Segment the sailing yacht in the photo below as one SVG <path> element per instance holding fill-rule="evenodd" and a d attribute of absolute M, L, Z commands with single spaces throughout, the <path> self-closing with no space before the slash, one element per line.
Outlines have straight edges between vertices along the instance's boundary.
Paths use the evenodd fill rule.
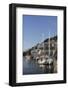
<path fill-rule="evenodd" d="M 48 50 L 49 55 L 47 56 L 45 56 L 45 52 L 44 45 L 44 41 L 43 44 L 43 48 L 44 54 L 41 56 L 41 53 L 43 52 L 39 51 L 39 55 L 40 57 L 36 58 L 38 59 L 38 64 L 50 64 L 48 65 L 53 64 L 53 60 L 50 56 L 50 31 L 49 34 L 49 42 L 48 40 L 49 44 L 48 42 L 49 48 L 49 52 Z"/>
<path fill-rule="evenodd" d="M 43 43 L 43 52 L 40 50 L 39 49 L 38 56 L 40 57 L 37 57 L 37 60 L 38 64 L 45 64 L 46 63 L 45 54 L 44 45 L 44 41 Z M 44 34 L 42 35 L 43 37 L 43 42 L 44 40 Z M 44 53 L 43 54 L 43 55 L 40 54 Z"/>
<path fill-rule="evenodd" d="M 46 64 L 50 64 L 48 65 L 53 64 L 53 60 L 50 56 L 50 31 L 49 33 L 49 45 L 48 43 L 49 47 L 49 53 L 48 58 L 46 62 Z"/>

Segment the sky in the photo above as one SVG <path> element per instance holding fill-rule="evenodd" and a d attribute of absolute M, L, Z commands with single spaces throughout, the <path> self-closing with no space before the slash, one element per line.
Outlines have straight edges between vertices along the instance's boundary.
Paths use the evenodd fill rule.
<path fill-rule="evenodd" d="M 47 39 L 49 37 L 49 33 L 50 33 L 50 37 L 52 37 L 56 35 L 57 35 L 57 16 L 43 16 L 29 15 L 25 15 L 21 17 L 23 18 L 23 24 L 22 29 L 23 27 L 22 31 L 23 29 L 23 34 L 24 38 L 23 42 L 24 46 L 24 50 L 26 50 L 30 48 L 38 43 L 40 43 L 42 40 L 42 35 L 44 35 L 44 39 Z"/>

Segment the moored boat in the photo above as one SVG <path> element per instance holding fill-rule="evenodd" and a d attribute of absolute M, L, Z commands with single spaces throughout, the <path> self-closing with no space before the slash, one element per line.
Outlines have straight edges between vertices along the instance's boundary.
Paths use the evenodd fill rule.
<path fill-rule="evenodd" d="M 38 64 L 45 64 L 46 62 L 45 58 L 41 59 L 39 59 L 38 62 Z"/>
<path fill-rule="evenodd" d="M 46 64 L 50 64 L 49 65 L 53 64 L 53 59 L 52 58 L 48 58 L 46 62 Z"/>
<path fill-rule="evenodd" d="M 31 57 L 30 55 L 26 55 L 25 57 L 28 61 L 29 59 L 30 61 Z"/>
<path fill-rule="evenodd" d="M 40 51 L 38 59 L 38 64 L 49 64 L 49 65 L 53 64 L 53 60 L 50 56 L 50 32 L 49 33 L 49 45 L 48 43 L 49 47 L 48 51 L 49 49 L 49 54 L 47 55 L 45 55 L 45 51 L 44 44 L 43 42 L 43 50 L 44 52 L 42 56 L 41 55 L 42 52 Z"/>

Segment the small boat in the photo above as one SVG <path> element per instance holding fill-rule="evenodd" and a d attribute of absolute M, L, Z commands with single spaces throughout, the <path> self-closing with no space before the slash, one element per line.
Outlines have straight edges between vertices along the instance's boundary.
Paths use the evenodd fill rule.
<path fill-rule="evenodd" d="M 45 56 L 44 46 L 44 42 L 43 45 L 43 50 L 44 52 L 43 57 L 39 57 L 38 62 L 38 64 L 46 64 L 50 65 L 53 64 L 53 60 L 50 56 L 50 31 L 49 34 L 49 47 L 48 51 L 49 49 L 49 54 Z M 41 53 L 41 52 L 40 51 L 40 53 Z"/>
<path fill-rule="evenodd" d="M 53 64 L 53 59 L 48 57 L 49 58 L 37 58 L 37 59 L 38 64 L 42 64 L 45 65 L 43 64 L 49 65 Z"/>
<path fill-rule="evenodd" d="M 25 59 L 26 58 L 28 60 L 32 59 L 31 58 L 31 56 L 30 55 L 26 55 Z"/>
<path fill-rule="evenodd" d="M 39 57 L 36 57 L 36 60 L 39 60 Z"/>
<path fill-rule="evenodd" d="M 46 64 L 50 64 L 49 65 L 53 64 L 53 60 L 50 56 L 50 31 L 49 33 L 49 54 L 47 59 Z"/>
<path fill-rule="evenodd" d="M 46 62 L 45 58 L 41 58 L 43 59 L 38 59 L 37 63 L 38 61 L 38 64 L 45 64 Z"/>
<path fill-rule="evenodd" d="M 48 58 L 46 61 L 46 64 L 50 64 L 49 65 L 53 64 L 53 59 L 52 58 Z"/>
<path fill-rule="evenodd" d="M 38 64 L 42 65 L 46 63 L 45 53 L 44 46 L 44 42 L 43 44 L 43 50 L 41 51 L 40 49 L 38 52 L 38 57 L 36 59 Z M 42 34 L 43 38 L 42 42 L 43 41 L 44 41 L 44 34 Z M 42 54 L 43 52 L 43 56 Z"/>

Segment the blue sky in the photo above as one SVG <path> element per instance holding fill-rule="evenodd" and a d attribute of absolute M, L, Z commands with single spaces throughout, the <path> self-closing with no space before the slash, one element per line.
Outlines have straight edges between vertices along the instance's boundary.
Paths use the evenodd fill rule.
<path fill-rule="evenodd" d="M 29 15 L 25 15 L 21 18 L 23 18 L 24 26 L 23 24 L 24 37 L 24 41 L 23 42 L 24 46 L 24 50 L 28 49 L 37 44 L 38 43 L 40 43 L 42 39 L 42 34 L 44 34 L 44 37 L 45 39 L 49 37 L 49 31 L 50 33 L 50 37 L 57 35 L 57 16 L 37 16 Z"/>

